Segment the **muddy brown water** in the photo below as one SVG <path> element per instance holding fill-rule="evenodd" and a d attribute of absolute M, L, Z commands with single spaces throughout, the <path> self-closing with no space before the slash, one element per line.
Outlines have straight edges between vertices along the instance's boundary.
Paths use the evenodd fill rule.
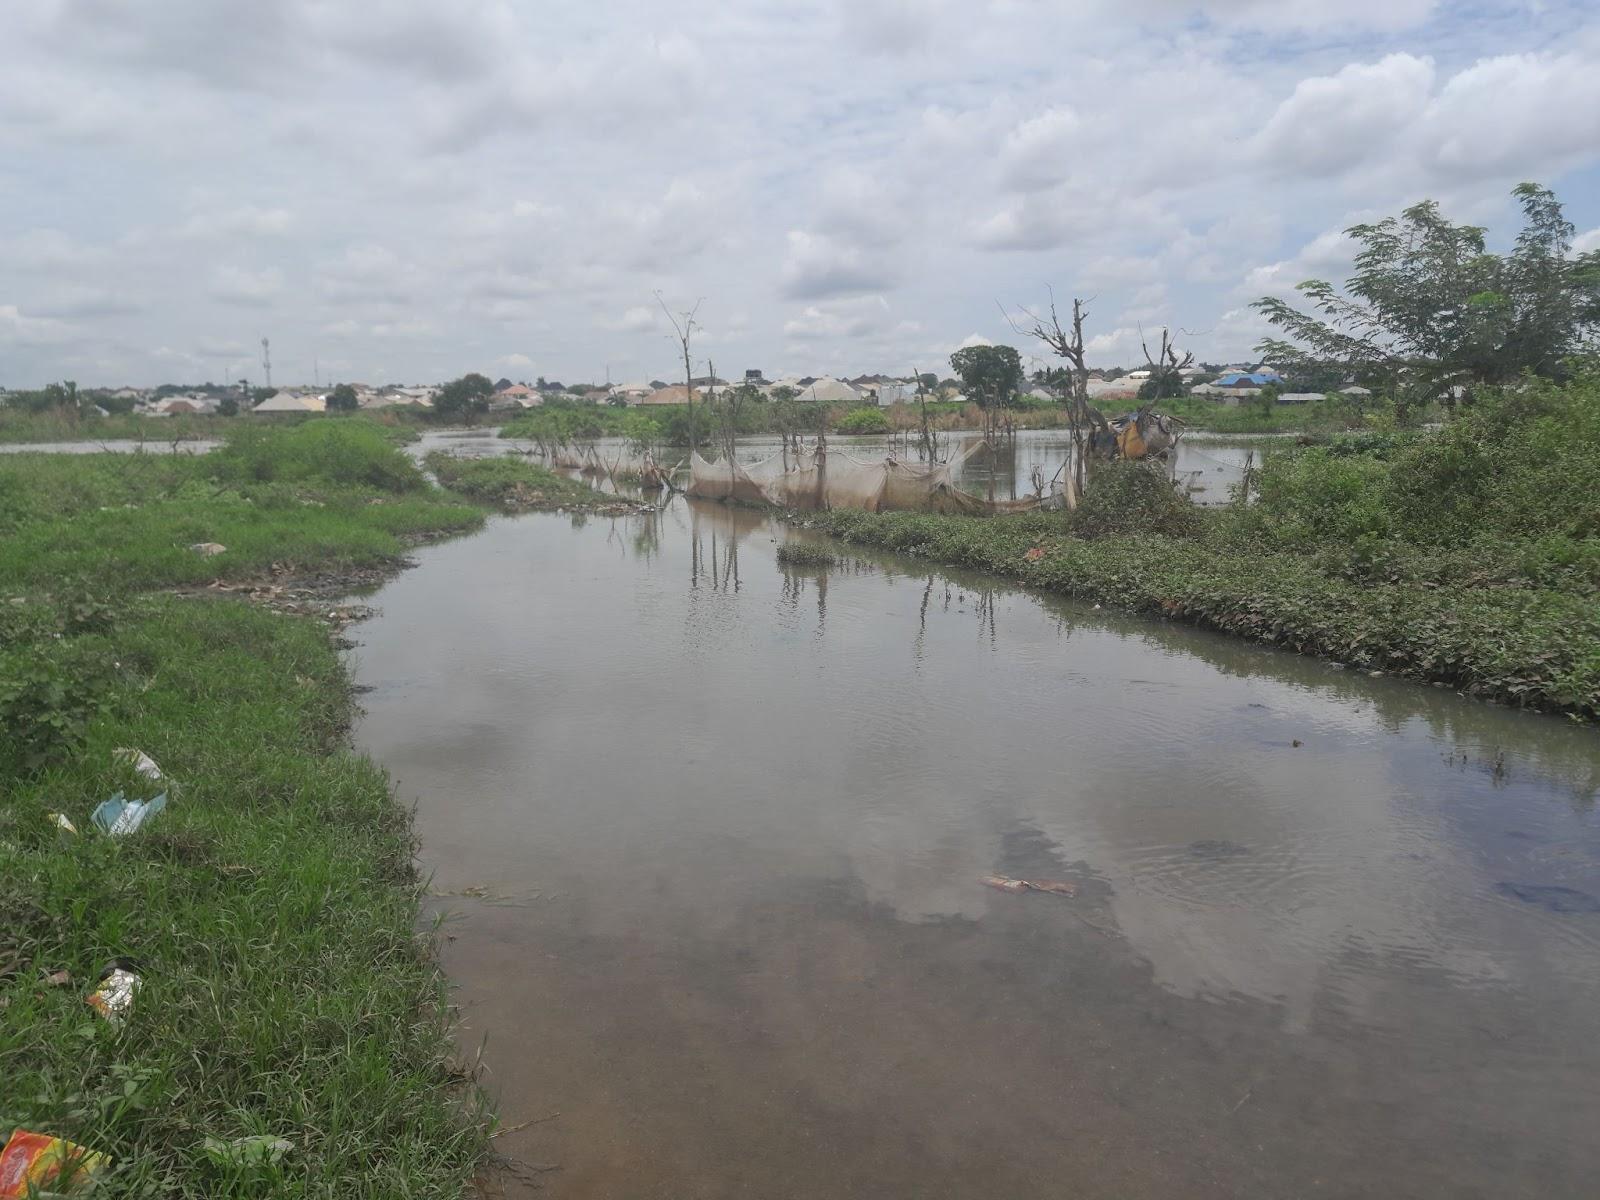
<path fill-rule="evenodd" d="M 481 534 L 432 547 L 374 598 L 381 615 L 356 628 L 355 673 L 372 688 L 357 735 L 416 806 L 423 868 L 433 873 L 468 1053 L 479 1048 L 505 1124 L 548 1118 L 497 1140 L 498 1149 L 543 1168 L 534 1194 L 553 1197 L 1584 1197 L 1600 1190 L 1600 916 L 1575 897 L 1600 897 L 1600 744 L 1594 731 L 1173 626 L 1120 616 L 898 558 L 850 553 L 830 572 L 782 570 L 773 553 L 788 532 L 759 514 L 676 500 L 663 512 L 608 520 L 544 514 L 494 520 Z M 988 874 L 1079 882 L 1077 898 L 996 892 L 978 881 Z"/>

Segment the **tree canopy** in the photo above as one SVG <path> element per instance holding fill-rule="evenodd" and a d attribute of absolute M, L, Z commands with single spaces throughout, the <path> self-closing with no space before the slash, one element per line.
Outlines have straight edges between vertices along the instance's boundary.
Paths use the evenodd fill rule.
<path fill-rule="evenodd" d="M 341 383 L 332 389 L 326 400 L 326 410 L 332 412 L 355 412 L 359 406 L 357 394 L 353 386 L 347 383 Z"/>
<path fill-rule="evenodd" d="M 490 398 L 494 392 L 493 382 L 481 373 L 471 373 L 443 385 L 434 401 L 434 412 L 446 417 L 470 417 L 487 411 Z"/>
<path fill-rule="evenodd" d="M 1334 365 L 1365 381 L 1386 384 L 1420 402 L 1447 395 L 1453 387 L 1504 383 L 1529 374 L 1561 378 L 1567 361 L 1600 331 L 1600 251 L 1572 255 L 1573 228 L 1551 190 L 1526 182 L 1513 189 L 1523 212 L 1523 228 L 1509 254 L 1488 252 L 1485 227 L 1450 223 L 1433 200 L 1417 204 L 1396 218 L 1351 227 L 1346 234 L 1361 245 L 1353 274 L 1341 289 L 1320 279 L 1298 285 L 1315 312 L 1304 313 L 1279 297 L 1263 297 L 1253 305 L 1288 337 L 1264 339 L 1257 349 L 1284 368 Z"/>
<path fill-rule="evenodd" d="M 1023 376 L 1019 352 L 1014 347 L 997 345 L 975 345 L 961 348 L 951 355 L 950 362 L 968 398 L 985 408 L 993 404 L 1004 405 L 1010 401 L 1018 389 Z"/>

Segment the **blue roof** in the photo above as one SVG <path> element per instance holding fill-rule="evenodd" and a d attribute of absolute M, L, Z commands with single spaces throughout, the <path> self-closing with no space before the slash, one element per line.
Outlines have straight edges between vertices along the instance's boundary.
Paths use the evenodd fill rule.
<path fill-rule="evenodd" d="M 1218 386 L 1235 386 L 1243 384 L 1248 384 L 1256 386 L 1266 386 L 1270 384 L 1282 382 L 1282 377 L 1275 372 L 1268 371 L 1251 373 L 1231 372 L 1220 377 L 1217 382 Z"/>

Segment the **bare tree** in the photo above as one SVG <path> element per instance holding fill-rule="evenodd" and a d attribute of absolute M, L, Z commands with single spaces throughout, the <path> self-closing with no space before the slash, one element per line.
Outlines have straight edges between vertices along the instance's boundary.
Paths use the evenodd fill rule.
<path fill-rule="evenodd" d="M 1073 298 L 1069 331 L 1061 326 L 1052 289 L 1049 289 L 1050 301 L 1047 314 L 1040 314 L 1019 305 L 1024 318 L 1020 323 L 1002 310 L 1015 333 L 1034 338 L 1067 363 L 1071 369 L 1072 388 L 1066 404 L 1073 451 L 1072 498 L 1082 494 L 1085 482 L 1085 462 L 1090 439 L 1095 429 L 1110 432 L 1103 416 L 1088 404 L 1087 384 L 1088 370 L 1085 357 L 1084 325 L 1088 314 L 1081 299 Z"/>
<path fill-rule="evenodd" d="M 927 388 L 923 381 L 921 373 L 914 367 L 913 374 L 916 380 L 916 396 L 920 420 L 920 441 L 923 458 L 931 466 L 939 461 L 940 446 L 937 433 L 932 430 L 929 424 L 926 409 L 926 400 Z"/>
<path fill-rule="evenodd" d="M 691 342 L 694 331 L 699 327 L 696 320 L 698 309 L 703 300 L 697 300 L 692 308 L 675 316 L 668 308 L 661 294 L 658 290 L 655 294 L 659 304 L 674 329 L 682 351 L 685 373 L 686 400 L 688 405 L 689 440 L 691 455 L 696 451 L 696 436 L 693 398 L 694 392 L 691 359 Z"/>
<path fill-rule="evenodd" d="M 1149 395 L 1153 400 L 1182 394 L 1182 372 L 1194 364 L 1195 358 L 1193 352 L 1186 352 L 1180 357 L 1170 338 L 1169 330 L 1164 326 L 1160 332 L 1160 345 L 1158 353 L 1152 357 L 1141 328 L 1141 344 L 1150 378 Z"/>

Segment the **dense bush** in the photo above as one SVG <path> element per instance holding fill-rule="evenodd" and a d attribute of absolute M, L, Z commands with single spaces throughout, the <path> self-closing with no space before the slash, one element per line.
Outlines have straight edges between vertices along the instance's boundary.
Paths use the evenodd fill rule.
<path fill-rule="evenodd" d="M 1201 530 L 1201 515 L 1191 501 L 1176 489 L 1163 467 L 1158 464 L 1120 461 L 1097 466 L 1093 471 L 1079 506 L 1069 517 L 1069 525 L 1076 535 L 1090 539 L 1129 533 L 1158 533 L 1176 536 L 1192 536 Z"/>
<path fill-rule="evenodd" d="M 887 433 L 890 428 L 888 417 L 881 409 L 873 407 L 864 407 L 851 410 L 838 420 L 835 428 L 839 434 L 874 434 Z"/>
<path fill-rule="evenodd" d="M 218 478 L 241 482 L 325 482 L 330 484 L 364 486 L 391 492 L 415 491 L 427 486 L 420 470 L 384 431 L 364 421 L 324 419 L 288 426 L 238 426 L 231 431 L 226 443 L 207 460 Z"/>

